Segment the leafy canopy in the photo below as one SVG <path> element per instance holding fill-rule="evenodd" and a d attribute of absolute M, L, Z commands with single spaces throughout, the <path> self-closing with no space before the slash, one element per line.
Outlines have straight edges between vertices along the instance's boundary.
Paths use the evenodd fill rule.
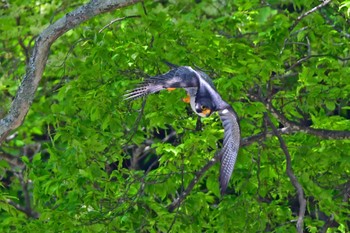
<path fill-rule="evenodd" d="M 318 137 L 302 128 L 350 131 L 349 97 L 350 93 L 349 42 L 349 1 L 334 1 L 297 21 L 297 17 L 318 5 L 320 1 L 180 1 L 149 1 L 97 17 L 66 33 L 53 44 L 44 74 L 31 109 L 22 126 L 17 129 L 12 137 L 1 145 L 0 178 L 0 230 L 5 231 L 30 232 L 109 232 L 114 231 L 171 232 L 258 232 L 262 231 L 283 232 L 294 232 L 299 206 L 296 191 L 286 173 L 286 159 L 279 142 L 263 119 L 266 112 L 281 132 L 286 125 L 267 106 L 269 102 L 284 118 L 301 127 L 282 137 L 292 158 L 292 167 L 295 175 L 302 186 L 307 203 L 304 226 L 305 232 L 317 232 L 326 226 L 330 232 L 349 232 L 349 211 L 350 141 Z M 169 207 L 177 199 L 221 147 L 223 132 L 221 123 L 217 115 L 199 121 L 187 105 L 181 101 L 185 94 L 183 90 L 165 91 L 148 97 L 143 109 L 141 100 L 131 103 L 123 101 L 123 94 L 145 78 L 166 72 L 168 68 L 163 59 L 178 65 L 188 65 L 201 68 L 210 75 L 223 99 L 229 102 L 239 115 L 243 139 L 250 141 L 241 148 L 227 195 L 220 197 L 218 183 L 219 163 L 205 171 L 180 205 L 170 212 Z M 84 2 L 15 1 L 0 4 L 0 60 L 1 118 L 7 113 L 23 76 L 35 37 L 47 26 Z"/>

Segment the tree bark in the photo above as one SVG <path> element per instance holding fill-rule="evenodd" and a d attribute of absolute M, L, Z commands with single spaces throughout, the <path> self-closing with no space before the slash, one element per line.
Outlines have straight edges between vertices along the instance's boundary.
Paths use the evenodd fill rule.
<path fill-rule="evenodd" d="M 90 2 L 80 7 L 67 14 L 46 28 L 37 38 L 29 60 L 23 80 L 17 91 L 16 95 L 11 105 L 9 112 L 4 118 L 0 119 L 0 146 L 10 131 L 17 128 L 21 125 L 31 106 L 38 86 L 43 74 L 47 61 L 50 48 L 54 41 L 71 29 L 97 15 L 134 4 L 142 0 L 91 0 Z"/>

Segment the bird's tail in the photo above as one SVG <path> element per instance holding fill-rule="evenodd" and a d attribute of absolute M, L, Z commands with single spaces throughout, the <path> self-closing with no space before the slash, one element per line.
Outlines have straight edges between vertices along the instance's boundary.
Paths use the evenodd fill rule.
<path fill-rule="evenodd" d="M 127 91 L 127 92 L 124 96 L 125 101 L 126 100 L 133 100 L 146 96 L 146 95 L 158 92 L 167 88 L 171 88 L 174 83 L 173 83 L 169 80 L 175 75 L 176 71 L 177 70 L 173 69 L 166 73 L 161 75 L 148 78 L 145 79 L 144 82 L 140 83 L 135 89 Z"/>
<path fill-rule="evenodd" d="M 127 100 L 134 100 L 148 95 L 149 94 L 155 93 L 161 91 L 159 90 L 165 89 L 160 85 L 151 85 L 148 83 L 143 83 L 139 85 L 139 86 L 132 90 L 127 91 L 126 95 L 125 93 L 124 95 L 124 99 Z"/>
<path fill-rule="evenodd" d="M 143 81 L 145 82 L 140 83 L 135 89 L 127 91 L 127 92 L 124 96 L 125 101 L 126 100 L 134 100 L 145 96 L 154 93 L 158 92 L 165 89 L 166 87 L 165 82 L 166 78 L 161 76 L 155 76 L 157 77 L 148 78 Z"/>

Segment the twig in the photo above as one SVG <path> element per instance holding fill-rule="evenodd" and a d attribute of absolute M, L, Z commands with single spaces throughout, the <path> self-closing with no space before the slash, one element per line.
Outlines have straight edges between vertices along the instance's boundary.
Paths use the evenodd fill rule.
<path fill-rule="evenodd" d="M 184 156 L 185 155 L 181 154 L 182 161 L 181 170 L 181 193 L 183 193 L 184 189 Z M 176 212 L 174 217 L 167 231 L 167 233 L 170 233 L 172 228 L 174 225 L 176 221 L 178 216 L 179 216 L 180 205 L 177 205 Z"/>
<path fill-rule="evenodd" d="M 147 15 L 148 15 L 147 10 L 145 6 L 144 1 L 141 2 L 143 8 L 144 14 Z"/>
<path fill-rule="evenodd" d="M 83 38 L 79 39 L 73 43 L 72 47 L 71 45 L 67 53 L 66 54 L 66 55 L 61 64 L 56 65 L 53 67 L 60 67 L 65 66 L 66 62 L 70 54 L 72 54 L 73 51 L 77 45 L 81 42 L 87 41 L 89 39 L 87 38 Z M 65 73 L 65 67 L 64 68 L 64 75 Z"/>
<path fill-rule="evenodd" d="M 305 26 L 295 31 L 290 33 L 290 36 L 298 35 L 299 33 L 308 29 L 309 29 L 309 26 Z"/>
<path fill-rule="evenodd" d="M 307 45 L 307 56 L 310 57 L 311 55 L 311 47 L 309 38 L 306 36 L 305 39 L 306 37 Z"/>
<path fill-rule="evenodd" d="M 110 21 L 110 23 L 109 23 L 103 27 L 97 32 L 100 33 L 105 29 L 111 25 L 116 22 L 121 21 L 125 19 L 132 18 L 139 18 L 142 16 L 138 15 L 130 15 L 132 16 L 127 16 L 119 18 L 113 19 L 115 20 Z"/>
<path fill-rule="evenodd" d="M 326 22 L 328 24 L 335 30 L 342 35 L 348 39 L 350 39 L 350 34 L 348 33 L 344 30 L 336 26 L 334 21 L 332 21 L 328 15 L 323 12 L 322 11 L 321 9 L 320 13 Z"/>
<path fill-rule="evenodd" d="M 308 26 L 304 26 L 306 27 L 303 27 L 300 29 L 290 33 L 290 37 L 297 35 L 298 33 L 308 29 Z M 283 52 L 285 48 L 288 43 L 289 38 L 285 38 L 282 48 L 279 54 L 281 55 Z"/>
<path fill-rule="evenodd" d="M 335 59 L 337 59 L 344 62 L 345 61 L 346 61 L 350 60 L 350 57 L 346 57 L 344 58 L 328 54 L 317 54 L 313 55 L 308 55 L 302 58 L 292 65 L 286 69 L 286 72 L 288 72 L 288 71 L 293 69 L 297 66 L 301 64 L 303 62 L 310 59 L 310 58 L 325 57 L 331 57 Z"/>
<path fill-rule="evenodd" d="M 27 181 L 24 180 L 23 173 L 23 169 L 18 175 L 19 180 L 21 184 L 24 197 L 25 205 L 25 209 L 27 213 L 31 213 L 32 211 L 31 206 L 31 202 L 29 193 L 28 189 L 28 185 Z"/>
<path fill-rule="evenodd" d="M 275 135 L 278 139 L 280 144 L 280 146 L 284 153 L 286 158 L 286 172 L 292 184 L 296 190 L 297 192 L 299 204 L 299 211 L 298 218 L 296 226 L 299 233 L 303 233 L 304 219 L 306 207 L 306 200 L 304 196 L 304 193 L 303 188 L 296 177 L 293 171 L 292 166 L 291 157 L 288 150 L 287 146 L 285 142 L 280 134 L 277 129 L 272 122 L 267 113 L 264 113 L 264 117 L 268 124 L 269 124 Z"/>
<path fill-rule="evenodd" d="M 130 142 L 137 131 L 138 126 L 142 118 L 146 102 L 146 98 L 144 98 L 142 104 L 139 115 L 138 116 L 131 131 L 132 132 L 130 137 L 126 143 L 124 144 L 126 145 Z"/>
<path fill-rule="evenodd" d="M 326 233 L 328 229 L 328 228 L 332 226 L 332 223 L 333 225 L 335 221 L 334 220 L 334 216 L 332 213 L 328 218 L 324 225 L 322 227 L 319 232 L 322 233 Z"/>
<path fill-rule="evenodd" d="M 297 17 L 297 18 L 289 29 L 289 31 L 292 31 L 303 18 L 307 16 L 316 11 L 325 6 L 331 2 L 331 0 L 326 0 L 322 2 L 322 3 L 308 11 Z"/>
<path fill-rule="evenodd" d="M 258 134 L 247 137 L 241 139 L 240 145 L 243 146 L 248 146 L 255 142 L 259 142 L 266 138 L 271 137 L 274 135 L 273 132 L 269 131 L 264 131 L 266 132 L 258 133 Z M 291 134 L 298 131 L 292 129 L 291 127 L 283 127 L 285 128 L 281 128 L 277 129 L 280 134 Z"/>
<path fill-rule="evenodd" d="M 293 69 L 297 66 L 298 66 L 303 62 L 311 58 L 311 56 L 306 56 L 300 59 L 295 63 L 286 69 L 286 72 Z"/>
<path fill-rule="evenodd" d="M 307 56 L 302 58 L 295 63 L 291 66 L 287 68 L 285 72 L 287 72 L 295 67 L 299 65 L 303 62 L 311 58 L 312 57 L 311 52 L 311 47 L 310 42 L 308 38 L 309 37 L 306 37 L 307 43 L 305 44 L 307 47 Z"/>
<path fill-rule="evenodd" d="M 256 193 L 258 196 L 260 191 L 261 185 L 260 173 L 261 167 L 261 147 L 263 146 L 259 145 L 258 150 L 257 156 L 258 156 L 256 163 L 257 163 L 257 171 L 256 178 L 257 176 L 258 185 Z"/>
<path fill-rule="evenodd" d="M 202 167 L 202 169 L 195 174 L 195 176 L 187 187 L 180 195 L 177 199 L 176 199 L 167 207 L 170 212 L 172 212 L 174 211 L 176 207 L 180 206 L 180 205 L 182 202 L 189 194 L 194 187 L 199 181 L 200 179 L 205 173 L 208 170 L 217 162 L 219 161 L 219 157 L 217 156 L 215 156 L 215 157 L 208 161 L 206 165 Z"/>
<path fill-rule="evenodd" d="M 11 200 L 8 200 L 8 203 L 13 206 L 18 210 L 24 212 L 28 217 L 37 218 L 39 217 L 39 214 L 32 209 L 31 206 L 30 194 L 28 188 L 28 183 L 24 180 L 23 173 L 26 170 L 24 169 L 23 169 L 18 173 L 16 175 L 18 178 L 22 187 L 22 191 L 24 196 L 24 207 L 16 203 Z"/>
<path fill-rule="evenodd" d="M 184 189 L 184 156 L 185 155 L 181 154 L 182 161 L 181 168 L 181 193 L 183 193 Z M 180 205 L 178 205 L 177 208 L 176 213 L 170 226 L 167 232 L 169 233 L 171 230 L 176 221 L 176 220 L 179 215 Z"/>
<path fill-rule="evenodd" d="M 313 54 L 315 55 L 310 55 L 310 58 L 317 57 L 331 57 L 335 59 L 339 60 L 343 62 L 345 61 L 349 61 L 350 59 L 350 57 L 346 57 L 342 58 L 344 57 L 340 57 L 330 54 Z"/>
<path fill-rule="evenodd" d="M 179 206 L 178 206 L 174 217 L 167 231 L 167 233 L 170 233 L 172 229 L 172 228 L 174 225 L 179 214 L 179 208 L 180 210 Z"/>

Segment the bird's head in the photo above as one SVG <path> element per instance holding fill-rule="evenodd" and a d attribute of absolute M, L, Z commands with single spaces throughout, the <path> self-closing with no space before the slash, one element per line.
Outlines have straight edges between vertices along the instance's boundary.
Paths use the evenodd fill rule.
<path fill-rule="evenodd" d="M 199 100 L 198 98 L 195 104 L 195 109 L 198 115 L 200 115 L 202 117 L 207 117 L 211 115 L 215 109 L 214 110 L 214 106 L 211 100 L 207 98 L 200 98 Z"/>

